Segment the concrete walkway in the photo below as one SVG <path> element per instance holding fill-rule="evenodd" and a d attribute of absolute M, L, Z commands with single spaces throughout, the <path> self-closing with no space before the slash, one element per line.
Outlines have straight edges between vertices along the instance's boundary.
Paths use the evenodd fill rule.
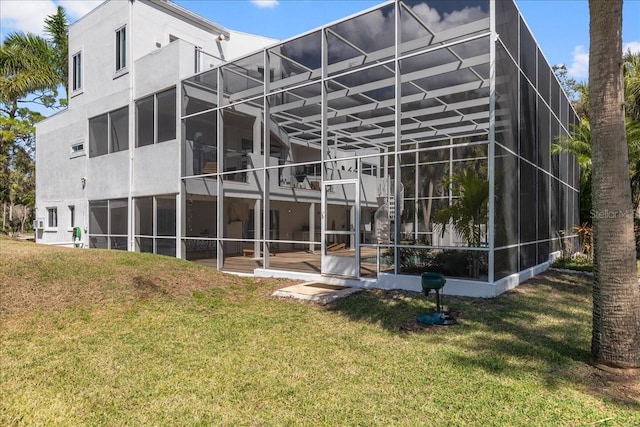
<path fill-rule="evenodd" d="M 327 304 L 332 302 L 339 298 L 345 297 L 362 290 L 361 288 L 331 285 L 314 282 L 306 282 L 277 290 L 272 295 L 277 297 L 290 298 L 316 302 L 322 304 Z"/>

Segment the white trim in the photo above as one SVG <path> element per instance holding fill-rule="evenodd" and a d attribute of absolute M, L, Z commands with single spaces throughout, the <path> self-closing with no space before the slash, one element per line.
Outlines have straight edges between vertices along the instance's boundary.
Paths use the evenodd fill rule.
<path fill-rule="evenodd" d="M 71 71 L 71 78 L 69 94 L 70 98 L 84 93 L 84 63 L 83 46 L 81 48 L 72 55 L 71 55 L 69 67 Z M 74 61 L 76 57 L 80 59 L 80 63 L 77 67 Z M 79 80 L 79 84 L 76 88 L 74 86 L 77 80 Z M 76 71 L 80 71 L 77 76 Z"/>
<path fill-rule="evenodd" d="M 45 208 L 47 212 L 45 227 L 44 228 L 45 232 L 57 231 L 59 227 L 58 208 L 57 206 L 46 206 Z M 50 225 L 51 219 L 50 214 L 53 209 L 55 212 L 55 225 Z"/>
<path fill-rule="evenodd" d="M 86 144 L 85 140 L 77 140 L 70 145 L 70 149 L 69 158 L 71 159 L 86 156 L 87 151 L 86 148 Z M 82 149 L 75 149 L 73 148 L 79 146 L 82 145 Z"/>
<path fill-rule="evenodd" d="M 114 33 L 114 79 L 115 79 L 129 72 L 128 71 L 130 48 L 128 47 L 129 41 L 127 27 L 127 23 L 115 27 Z M 120 34 L 123 29 L 124 31 L 124 44 L 122 46 Z M 121 61 L 120 66 L 118 69 L 118 61 Z M 122 61 L 124 61 L 124 65 L 122 65 Z M 121 49 L 118 49 L 119 45 Z"/>

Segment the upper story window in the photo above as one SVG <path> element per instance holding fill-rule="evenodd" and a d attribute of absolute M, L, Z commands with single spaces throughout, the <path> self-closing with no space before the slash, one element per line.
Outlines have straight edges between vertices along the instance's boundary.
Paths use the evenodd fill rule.
<path fill-rule="evenodd" d="M 176 88 L 171 89 L 161 92 L 155 94 L 136 101 L 136 146 L 138 147 L 171 140 L 176 139 Z"/>
<path fill-rule="evenodd" d="M 116 71 L 119 71 L 125 69 L 127 65 L 126 62 L 126 25 L 118 29 L 115 34 L 116 40 L 116 52 L 115 50 L 116 58 Z"/>
<path fill-rule="evenodd" d="M 94 157 L 128 149 L 128 106 L 90 119 L 89 120 L 89 157 Z"/>
<path fill-rule="evenodd" d="M 72 92 L 79 92 L 82 88 L 82 52 L 77 52 L 79 53 L 74 54 L 72 58 Z"/>

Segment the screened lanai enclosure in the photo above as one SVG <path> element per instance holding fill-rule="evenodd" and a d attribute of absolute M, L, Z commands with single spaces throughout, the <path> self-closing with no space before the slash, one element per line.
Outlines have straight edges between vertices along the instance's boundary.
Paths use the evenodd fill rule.
<path fill-rule="evenodd" d="M 471 287 L 517 281 L 548 261 L 552 254 L 577 243 L 571 227 L 578 222 L 578 166 L 572 155 L 551 155 L 550 148 L 556 137 L 568 134 L 577 117 L 557 79 L 512 1 L 466 0 L 405 0 L 391 2 L 188 78 L 182 83 L 183 189 L 182 239 L 185 258 L 208 263 L 222 270 L 257 274 L 266 272 L 309 273 L 376 281 L 383 286 L 419 288 L 418 274 L 428 270 L 444 273 L 452 282 Z"/>

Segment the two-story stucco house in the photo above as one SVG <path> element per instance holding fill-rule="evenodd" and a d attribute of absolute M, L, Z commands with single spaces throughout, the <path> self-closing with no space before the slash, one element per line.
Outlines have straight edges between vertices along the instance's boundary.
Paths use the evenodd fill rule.
<path fill-rule="evenodd" d="M 493 297 L 548 267 L 550 257 L 577 241 L 571 230 L 578 217 L 578 166 L 573 156 L 549 154 L 555 137 L 568 134 L 577 116 L 512 0 L 394 0 L 282 42 L 226 29 L 165 0 L 107 1 L 69 28 L 70 107 L 37 125 L 37 242 L 69 245 L 78 226 L 84 247 L 150 252 L 193 260 L 225 271 L 262 276 L 292 277 L 330 283 L 420 290 L 420 271 L 442 271 L 447 277 L 446 293 Z"/>
<path fill-rule="evenodd" d="M 180 80 L 200 70 L 209 68 L 274 42 L 272 39 L 230 31 L 170 2 L 137 0 L 133 1 L 107 1 L 69 27 L 69 107 L 37 125 L 37 241 L 44 243 L 71 242 L 73 226 L 79 226 L 83 232 L 82 240 L 87 246 L 134 250 L 137 246 L 127 236 L 137 232 L 132 221 L 134 199 L 149 195 L 154 210 L 153 217 L 159 212 L 160 223 L 156 226 L 145 222 L 144 235 L 174 238 L 143 243 L 157 246 L 157 252 L 180 256 L 181 252 L 175 241 L 177 234 L 175 222 L 180 212 L 181 165 L 180 160 Z M 88 231 L 102 236 L 89 240 Z M 89 204 L 95 212 L 90 221 Z"/>

